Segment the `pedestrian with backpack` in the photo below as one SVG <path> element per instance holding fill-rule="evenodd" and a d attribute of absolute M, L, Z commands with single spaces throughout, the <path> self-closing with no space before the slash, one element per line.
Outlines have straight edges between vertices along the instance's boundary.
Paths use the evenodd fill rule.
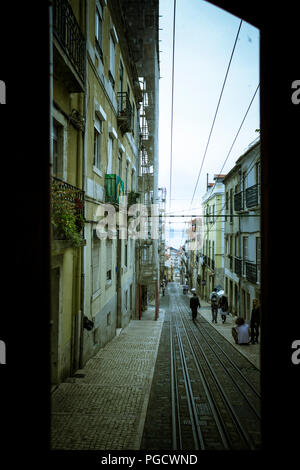
<path fill-rule="evenodd" d="M 226 320 L 226 316 L 229 314 L 228 309 L 228 301 L 226 296 L 224 295 L 223 295 L 220 300 L 219 303 L 220 312 L 223 324 L 224 324 Z"/>
<path fill-rule="evenodd" d="M 195 321 L 197 316 L 197 309 L 201 307 L 200 302 L 195 289 L 192 289 L 193 295 L 194 296 L 190 298 L 190 306 L 192 313 L 192 320 Z"/>
<path fill-rule="evenodd" d="M 218 305 L 218 299 L 217 290 L 215 287 L 210 295 L 211 306 L 212 316 L 212 321 L 213 323 L 217 323 Z"/>

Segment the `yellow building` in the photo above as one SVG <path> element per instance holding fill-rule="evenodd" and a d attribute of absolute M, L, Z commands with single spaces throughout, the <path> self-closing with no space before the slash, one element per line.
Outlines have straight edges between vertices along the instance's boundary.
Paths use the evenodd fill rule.
<path fill-rule="evenodd" d="M 85 142 L 86 159 L 84 171 L 85 177 L 86 219 L 85 234 L 87 242 L 84 252 L 84 289 L 85 295 L 84 310 L 86 318 L 92 322 L 93 328 L 89 330 L 85 328 L 83 334 L 83 363 L 116 335 L 116 330 L 127 325 L 134 312 L 136 292 L 135 281 L 135 242 L 131 239 L 121 239 L 117 223 L 114 233 L 109 233 L 107 239 L 100 239 L 97 228 L 103 205 L 108 203 L 113 206 L 116 212 L 116 224 L 118 221 L 119 203 L 124 195 L 133 202 L 137 188 L 137 178 L 139 139 L 138 112 L 141 93 L 136 68 L 125 35 L 120 9 L 117 8 L 117 2 L 92 0 L 86 3 L 88 17 L 86 38 L 87 54 L 87 90 L 86 94 L 87 112 L 86 120 L 87 130 Z"/>
<path fill-rule="evenodd" d="M 157 133 L 158 61 L 158 15 L 149 16 L 147 12 L 158 5 L 144 1 L 94 0 L 53 0 L 50 9 L 50 57 L 53 61 L 53 72 L 50 77 L 51 111 L 52 232 L 51 309 L 51 362 L 52 382 L 57 383 L 83 366 L 87 360 L 116 335 L 118 329 L 125 327 L 140 307 L 138 299 L 145 269 L 138 255 L 138 262 L 135 255 L 141 247 L 119 227 L 121 202 L 131 204 L 148 201 L 156 202 L 158 157 Z M 109 229 L 104 239 L 99 228 L 108 205 L 115 215 L 115 226 Z M 150 189 L 143 184 L 143 157 L 146 151 L 153 173 L 145 172 L 152 177 Z M 147 18 L 144 29 L 139 28 L 141 15 Z M 141 44 L 138 36 L 144 34 L 151 39 Z M 140 130 L 141 123 L 148 123 L 147 135 Z M 158 260 L 156 239 L 154 241 L 153 258 Z M 125 207 L 123 221 L 128 226 L 128 215 Z M 152 59 L 148 59 L 150 45 L 155 53 Z M 149 282 L 158 284 L 159 277 L 152 277 Z M 157 261 L 154 269 L 159 273 Z M 139 277 L 139 289 L 135 286 Z M 143 102 L 143 113 L 139 112 Z"/>
<path fill-rule="evenodd" d="M 209 295 L 213 288 L 219 286 L 224 289 L 224 217 L 221 216 L 224 215 L 224 185 L 221 183 L 226 175 L 215 175 L 214 179 L 215 183 L 209 183 L 205 194 L 202 200 L 204 220 L 203 225 L 203 244 L 202 253 L 200 253 L 199 280 L 201 287 L 201 297 L 207 300 L 209 299 Z"/>
<path fill-rule="evenodd" d="M 58 383 L 77 369 L 80 362 L 80 338 L 82 326 L 82 288 L 81 284 L 82 262 L 84 213 L 83 172 L 84 113 L 85 68 L 84 56 L 85 2 L 76 0 L 70 2 L 54 0 L 52 8 L 50 6 L 52 28 L 53 34 L 50 35 L 50 46 L 53 69 L 50 79 L 51 91 L 50 115 L 51 138 L 51 228 L 51 355 L 51 383 Z"/>

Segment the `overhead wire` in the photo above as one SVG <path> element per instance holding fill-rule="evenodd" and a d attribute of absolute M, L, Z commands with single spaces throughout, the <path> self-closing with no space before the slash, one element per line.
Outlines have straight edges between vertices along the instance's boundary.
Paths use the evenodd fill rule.
<path fill-rule="evenodd" d="M 240 132 L 246 118 L 253 102 L 260 85 L 259 83 L 258 85 L 251 100 L 249 105 L 244 116 L 237 132 L 234 139 L 232 144 L 227 155 L 220 171 L 218 174 L 221 174 L 224 167 L 228 159 L 234 145 Z M 186 210 L 190 210 L 192 209 L 181 210 L 183 209 L 177 211 L 173 211 L 173 213 L 176 212 L 185 212 Z M 215 188 L 216 183 L 215 181 L 214 185 L 210 191 L 212 193 L 214 188 Z M 193 208 L 193 210 L 201 208 L 199 207 L 195 207 L 197 208 Z M 165 215 L 167 216 L 171 214 L 171 213 L 167 214 Z"/>
<path fill-rule="evenodd" d="M 217 106 L 214 117 L 212 125 L 210 131 L 208 139 L 200 168 L 197 179 L 193 194 L 190 205 L 191 206 L 193 202 L 202 169 L 206 155 L 208 148 L 208 147 L 212 133 L 217 115 L 219 108 L 221 100 L 225 86 L 227 78 L 231 64 L 233 56 L 236 46 L 241 27 L 243 20 L 241 20 L 239 26 L 236 36 L 233 48 L 231 54 L 227 69 L 223 83 Z"/>
<path fill-rule="evenodd" d="M 169 191 L 169 211 L 171 208 L 171 203 L 172 181 L 172 174 L 173 142 L 173 132 L 174 110 L 174 78 L 175 72 L 174 74 L 175 66 L 175 35 L 176 13 L 176 0 L 174 0 L 173 24 L 173 29 L 172 60 L 172 82 L 171 103 L 171 139 L 170 146 L 171 144 L 170 151 L 170 181 L 169 186 L 170 184 Z"/>

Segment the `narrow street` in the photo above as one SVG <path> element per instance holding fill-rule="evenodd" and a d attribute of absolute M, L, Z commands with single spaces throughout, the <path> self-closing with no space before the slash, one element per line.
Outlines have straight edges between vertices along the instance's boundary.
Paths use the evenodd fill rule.
<path fill-rule="evenodd" d="M 98 352 L 94 358 L 90 359 L 84 368 L 58 386 L 52 393 L 52 449 L 129 450 L 169 449 L 188 450 L 258 449 L 260 445 L 260 371 L 255 365 L 259 363 L 259 345 L 241 346 L 235 345 L 230 335 L 233 319 L 229 317 L 226 323 L 210 324 L 210 307 L 203 300 L 195 325 L 191 320 L 188 305 L 190 296 L 182 294 L 181 285 L 169 282 L 165 296 L 161 296 L 159 318 L 155 321 L 155 308 L 150 306 L 140 320 L 131 321 L 115 339 Z"/>

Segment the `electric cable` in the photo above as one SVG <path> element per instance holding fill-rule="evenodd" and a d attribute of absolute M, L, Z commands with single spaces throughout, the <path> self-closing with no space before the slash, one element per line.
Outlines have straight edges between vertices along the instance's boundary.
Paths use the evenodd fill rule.
<path fill-rule="evenodd" d="M 237 42 L 239 34 L 243 20 L 241 20 L 239 25 L 238 32 L 237 32 L 234 44 L 231 54 L 231 55 L 227 69 L 223 83 L 220 95 L 212 124 L 209 135 L 204 154 L 202 160 L 201 166 L 198 175 L 191 202 L 190 206 L 191 205 L 192 205 L 195 194 L 198 184 L 203 165 L 206 155 L 208 147 L 212 133 L 217 115 L 219 107 L 223 93 L 229 70 L 230 68 L 233 56 Z"/>
<path fill-rule="evenodd" d="M 170 183 L 169 194 L 170 192 L 169 201 L 169 211 L 171 208 L 171 202 L 172 180 L 172 161 L 173 155 L 172 157 L 173 149 L 173 131 L 174 109 L 174 80 L 175 58 L 175 34 L 176 12 L 176 0 L 174 0 L 173 26 L 173 40 L 172 61 L 172 79 L 171 112 L 171 140 L 170 145 L 171 143 L 170 154 Z"/>
<path fill-rule="evenodd" d="M 250 109 L 255 97 L 260 85 L 259 83 L 258 85 L 251 100 L 249 105 L 244 116 L 237 132 L 235 136 L 232 144 L 227 155 L 220 171 L 218 174 L 222 174 L 221 173 L 228 159 L 234 145 L 240 132 L 243 125 Z M 212 186 L 211 192 L 213 192 L 213 190 L 216 184 L 216 182 L 215 181 L 213 188 Z M 193 208 L 193 210 L 196 209 L 200 208 L 198 206 L 197 208 Z M 165 215 L 167 216 L 171 214 L 171 213 L 167 214 Z M 178 211 L 173 211 L 173 213 L 176 212 L 180 212 Z M 192 209 L 185 209 L 190 211 Z M 184 212 L 186 210 L 180 210 Z"/>

